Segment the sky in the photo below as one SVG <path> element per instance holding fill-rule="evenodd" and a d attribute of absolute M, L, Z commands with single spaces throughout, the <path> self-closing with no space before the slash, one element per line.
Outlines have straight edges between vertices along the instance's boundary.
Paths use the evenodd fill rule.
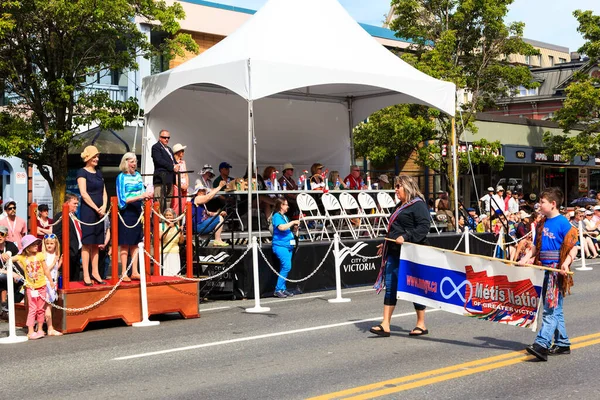
<path fill-rule="evenodd" d="M 571 51 L 576 51 L 585 42 L 577 30 L 578 24 L 572 14 L 575 9 L 592 10 L 596 15 L 600 15 L 600 0 L 514 0 L 505 22 L 521 21 L 526 23 L 524 37 L 526 38 L 566 47 Z M 390 8 L 390 0 L 338 0 L 357 21 L 377 26 L 381 26 Z M 268 0 L 208 0 L 215 2 L 257 10 Z"/>

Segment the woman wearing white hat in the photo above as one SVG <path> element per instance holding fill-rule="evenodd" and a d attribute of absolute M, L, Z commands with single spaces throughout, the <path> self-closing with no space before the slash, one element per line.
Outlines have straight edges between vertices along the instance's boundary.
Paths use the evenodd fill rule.
<path fill-rule="evenodd" d="M 187 172 L 178 172 L 175 176 L 175 184 L 173 187 L 173 197 L 171 201 L 171 207 L 175 212 L 177 214 L 181 213 L 180 204 L 184 204 L 186 200 L 189 183 L 189 178 Z M 186 163 L 183 159 L 184 153 L 187 146 L 178 143 L 173 146 L 174 159 L 176 164 L 179 165 L 179 171 L 187 171 Z M 179 194 L 179 187 L 181 187 L 181 197 Z"/>

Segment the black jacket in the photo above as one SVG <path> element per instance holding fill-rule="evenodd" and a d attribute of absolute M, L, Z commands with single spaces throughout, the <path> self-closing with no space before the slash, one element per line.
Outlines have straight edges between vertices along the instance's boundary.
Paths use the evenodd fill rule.
<path fill-rule="evenodd" d="M 402 210 L 392 225 L 386 237 L 392 239 L 396 239 L 400 236 L 404 237 L 405 242 L 420 244 L 425 244 L 427 235 L 429 232 L 431 224 L 429 211 L 424 201 L 418 201 Z M 400 251 L 400 246 L 392 242 L 388 242 L 388 254 L 398 256 Z M 394 211 L 398 209 L 401 204 L 398 204 Z"/>
<path fill-rule="evenodd" d="M 78 253 L 79 249 L 79 241 L 77 235 L 75 224 L 71 218 L 69 218 L 70 223 L 69 230 L 69 244 L 70 256 L 74 256 Z M 62 251 L 62 220 L 53 227 L 53 232 L 57 237 L 58 240 L 61 245 L 61 253 Z M 54 215 L 54 221 L 56 221 L 62 216 L 62 212 L 59 212 Z"/>
<path fill-rule="evenodd" d="M 174 162 L 174 155 L 170 147 L 165 147 L 159 142 L 158 142 L 151 147 L 151 154 L 154 165 L 153 185 L 171 184 L 175 181 Z"/>

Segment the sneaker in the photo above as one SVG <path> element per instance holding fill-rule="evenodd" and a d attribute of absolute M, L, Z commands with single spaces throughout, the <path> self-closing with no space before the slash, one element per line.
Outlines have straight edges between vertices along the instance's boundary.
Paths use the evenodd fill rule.
<path fill-rule="evenodd" d="M 284 290 L 283 293 L 288 297 L 293 297 L 294 295 L 294 293 L 287 290 Z"/>
<path fill-rule="evenodd" d="M 536 343 L 533 343 L 533 344 L 526 347 L 526 351 L 530 354 L 536 357 L 538 360 L 543 361 L 547 361 L 548 351 L 548 349 Z"/>
<path fill-rule="evenodd" d="M 571 353 L 570 346 L 561 346 L 553 345 L 548 351 L 548 355 L 567 355 Z"/>
<path fill-rule="evenodd" d="M 39 339 L 44 337 L 44 334 L 42 332 L 38 331 L 30 335 L 28 335 L 28 339 L 30 340 L 34 340 Z"/>
<path fill-rule="evenodd" d="M 228 247 L 229 245 L 228 243 L 221 241 L 214 240 L 213 242 L 213 246 L 218 247 Z"/>
<path fill-rule="evenodd" d="M 288 297 L 284 291 L 277 291 L 275 292 L 274 293 L 274 297 L 283 298 L 284 298 Z"/>

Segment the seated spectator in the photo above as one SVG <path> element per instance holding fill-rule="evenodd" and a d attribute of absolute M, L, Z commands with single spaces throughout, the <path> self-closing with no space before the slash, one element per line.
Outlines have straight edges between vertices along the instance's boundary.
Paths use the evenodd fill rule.
<path fill-rule="evenodd" d="M 490 220 L 488 216 L 489 215 L 483 214 L 479 216 L 479 221 L 480 221 L 476 228 L 476 232 L 481 233 L 486 232 L 490 232 Z"/>
<path fill-rule="evenodd" d="M 220 175 L 213 181 L 213 188 L 214 188 L 218 187 L 221 181 L 225 181 L 225 184 L 227 184 L 231 181 L 235 179 L 234 177 L 230 176 L 230 170 L 232 167 L 229 163 L 225 162 L 221 162 L 219 166 L 219 171 Z"/>
<path fill-rule="evenodd" d="M 215 176 L 214 171 L 211 165 L 209 164 L 205 164 L 202 169 L 199 173 L 200 177 L 196 182 L 197 184 L 198 180 L 199 180 L 201 184 L 205 187 L 209 188 L 213 187 L 213 179 Z"/>
<path fill-rule="evenodd" d="M 198 185 L 194 188 L 193 194 L 192 219 L 193 232 L 203 236 L 215 232 L 214 237 L 213 246 L 228 246 L 228 244 L 222 241 L 221 236 L 223 225 L 222 226 L 223 219 L 226 215 L 225 210 L 219 213 L 210 211 L 207 210 L 205 205 L 226 185 L 226 180 L 223 179 L 219 181 L 218 186 L 214 188 L 209 192 L 204 186 Z"/>
<path fill-rule="evenodd" d="M 391 189 L 391 187 L 388 176 L 384 174 L 382 175 L 380 175 L 377 182 L 378 188 L 378 189 L 382 190 L 386 190 Z"/>
<path fill-rule="evenodd" d="M 350 173 L 344 180 L 346 187 L 351 190 L 359 190 L 364 188 L 365 184 L 363 180 L 361 175 L 360 168 L 356 165 L 352 165 L 350 169 Z"/>
<path fill-rule="evenodd" d="M 293 177 L 294 171 L 294 166 L 290 163 L 285 163 L 282 168 L 282 175 L 279 179 L 279 183 L 283 190 L 298 190 L 297 184 Z M 294 200 L 296 197 L 294 194 L 293 196 Z"/>
<path fill-rule="evenodd" d="M 331 190 L 337 190 L 346 189 L 346 187 L 345 183 L 341 179 L 339 171 L 334 170 L 329 173 L 328 182 L 328 188 Z"/>
<path fill-rule="evenodd" d="M 477 227 L 478 222 L 478 217 L 476 214 L 476 210 L 473 208 L 467 208 L 466 210 L 468 214 L 467 220 L 466 223 L 470 230 L 475 231 Z"/>
<path fill-rule="evenodd" d="M 323 165 L 320 163 L 314 163 L 311 167 L 311 176 L 309 182 L 310 185 L 309 190 L 320 190 L 322 191 L 325 185 L 323 175 Z"/>

